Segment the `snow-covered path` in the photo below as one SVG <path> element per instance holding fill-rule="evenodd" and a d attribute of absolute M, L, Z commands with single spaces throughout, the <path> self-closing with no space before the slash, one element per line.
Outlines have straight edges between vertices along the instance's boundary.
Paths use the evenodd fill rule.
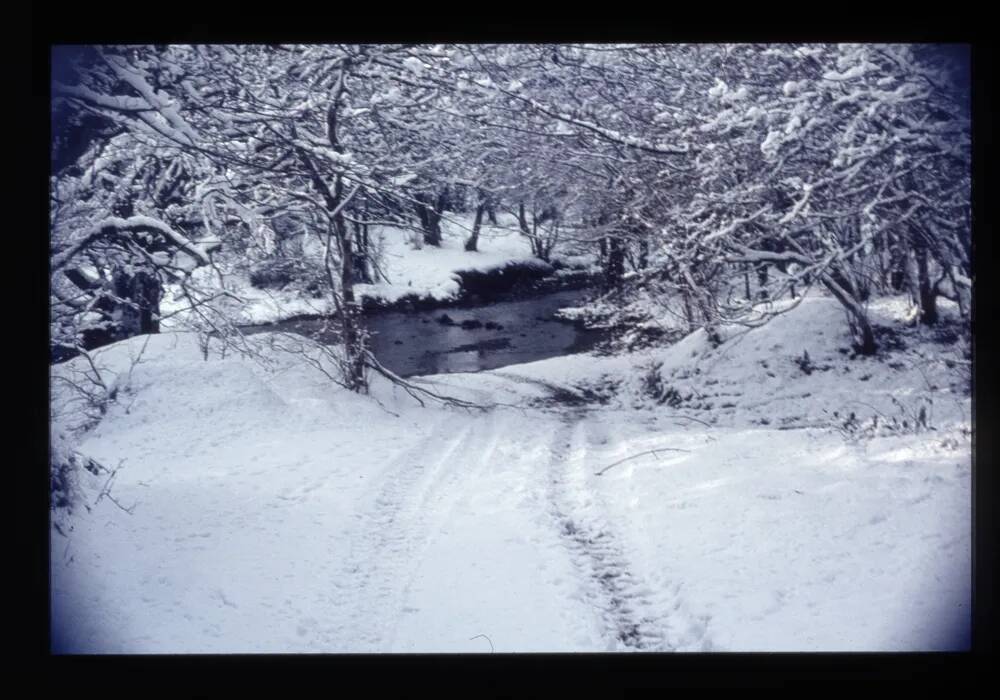
<path fill-rule="evenodd" d="M 486 635 L 494 646 L 504 651 L 661 650 L 708 646 L 703 636 L 695 640 L 676 636 L 675 628 L 687 632 L 692 619 L 678 602 L 664 613 L 647 599 L 650 592 L 631 568 L 622 546 L 586 482 L 585 470 L 593 465 L 586 457 L 590 421 L 584 412 L 521 414 L 515 411 L 496 411 L 472 424 L 475 441 L 461 437 L 462 445 L 481 449 L 453 452 L 445 459 L 461 470 L 429 506 L 437 515 L 437 525 L 405 590 L 406 600 L 391 649 L 397 651 L 469 651 L 467 640 L 455 635 L 456 626 Z M 454 454 L 465 454 L 472 458 L 454 460 Z"/>
<path fill-rule="evenodd" d="M 66 620 L 67 647 L 78 650 L 145 652 L 417 652 L 552 651 L 713 650 L 713 629 L 721 628 L 726 648 L 787 648 L 788 623 L 803 633 L 796 645 L 812 642 L 816 648 L 853 648 L 839 627 L 822 625 L 837 618 L 837 578 L 850 569 L 851 548 L 864 538 L 889 552 L 900 549 L 899 561 L 882 561 L 881 581 L 898 590 L 929 583 L 921 576 L 951 573 L 955 600 L 961 600 L 963 566 L 956 550 L 929 572 L 905 570 L 914 560 L 899 524 L 894 533 L 876 516 L 856 524 L 857 538 L 805 557 L 802 551 L 819 533 L 809 531 L 793 537 L 805 518 L 790 518 L 788 532 L 781 533 L 782 499 L 804 503 L 848 486 L 845 482 L 804 476 L 786 485 L 812 488 L 771 488 L 746 495 L 775 512 L 753 514 L 777 528 L 772 542 L 753 542 L 727 522 L 705 522 L 706 538 L 686 511 L 713 505 L 702 497 L 731 479 L 750 481 L 747 474 L 704 479 L 652 510 L 627 485 L 628 462 L 599 478 L 593 472 L 633 449 L 636 442 L 607 416 L 497 410 L 478 417 L 440 411 L 377 472 L 357 475 L 340 468 L 305 477 L 306 466 L 289 459 L 285 479 L 266 479 L 257 469 L 198 482 L 189 479 L 129 480 L 125 468 L 115 486 L 119 501 L 138 504 L 131 516 L 104 502 L 78 523 L 67 553 L 54 547 L 55 619 Z M 968 475 L 959 469 L 938 484 L 897 483 L 910 503 L 963 496 Z M 882 638 L 877 616 L 885 603 L 906 610 L 890 589 L 867 603 L 868 625 L 856 624 L 862 645 Z M 655 444 L 717 453 L 719 449 L 693 430 L 660 437 Z M 930 642 L 941 624 L 932 616 L 896 641 L 907 647 Z M 692 457 L 681 454 L 638 469 L 662 471 Z M 954 538 L 926 527 L 920 538 L 954 546 Z M 791 569 L 775 570 L 775 560 L 791 553 Z M 813 517 L 829 526 L 839 521 L 820 509 Z M 717 492 L 724 509 L 734 502 Z M 689 596 L 695 582 L 708 588 Z M 697 551 L 709 539 L 717 546 Z"/>
<path fill-rule="evenodd" d="M 344 651 L 483 651 L 487 642 L 472 637 L 481 633 L 506 650 L 567 650 L 595 648 L 603 632 L 588 605 L 576 596 L 576 572 L 544 494 L 549 467 L 535 458 L 548 455 L 546 431 L 561 424 L 497 411 L 474 417 L 430 409 L 427 422 L 407 435 L 394 434 L 395 449 L 369 448 L 390 457 L 375 470 L 354 474 L 342 461 L 321 469 L 291 448 L 280 460 L 281 478 L 253 467 L 279 445 L 267 441 L 245 446 L 230 457 L 228 469 L 193 480 L 182 455 L 159 444 L 157 465 L 146 463 L 142 471 L 124 465 L 114 487 L 117 500 L 137 505 L 130 515 L 104 501 L 79 520 L 65 549 L 53 541 L 54 620 L 65 650 L 119 652 Z M 119 439 L 102 449 L 99 436 L 87 448 L 96 456 L 121 449 Z M 218 462 L 222 455 L 199 452 L 207 462 Z M 113 559 L 113 580 L 107 580 L 106 559 Z M 342 454 L 344 445 L 328 446 Z"/>
<path fill-rule="evenodd" d="M 60 649 L 107 652 L 378 651 L 414 648 L 407 625 L 430 613 L 446 628 L 435 642 L 424 634 L 420 649 L 483 651 L 484 641 L 469 639 L 481 631 L 499 639 L 493 620 L 526 621 L 491 601 L 530 606 L 532 620 L 544 620 L 545 633 L 517 628 L 513 642 L 537 649 L 590 647 L 594 638 L 584 605 L 546 587 L 572 581 L 569 562 L 552 558 L 559 534 L 530 515 L 535 505 L 529 498 L 532 463 L 510 458 L 522 447 L 506 438 L 513 425 L 497 412 L 481 415 L 431 409 L 418 413 L 418 420 L 393 419 L 372 405 L 359 405 L 362 413 L 336 412 L 336 403 L 302 394 L 303 383 L 288 377 L 265 386 L 246 368 L 205 363 L 185 369 L 183 381 L 163 382 L 177 367 L 149 365 L 137 372 L 129 404 L 115 407 L 82 448 L 109 466 L 125 459 L 113 489 L 118 502 L 136 506 L 130 515 L 104 500 L 75 518 L 68 541 L 54 534 L 52 558 L 54 632 Z M 526 441 L 545 435 L 544 424 L 535 423 Z M 487 619 L 476 621 L 475 609 L 487 612 Z M 93 477 L 92 492 L 104 477 Z"/>
<path fill-rule="evenodd" d="M 336 391 L 311 369 L 295 365 L 265 371 L 234 358 L 203 360 L 193 340 L 153 335 L 148 352 L 101 421 L 78 448 L 111 468 L 123 460 L 112 493 L 131 513 L 98 496 L 107 476 L 84 473 L 81 488 L 91 506 L 62 521 L 72 531 L 52 535 L 51 576 L 54 646 L 57 651 L 106 653 L 361 652 L 758 651 L 930 650 L 962 648 L 967 642 L 971 594 L 971 468 L 967 438 L 956 428 L 851 442 L 829 429 L 770 427 L 743 421 L 709 427 L 669 409 L 639 410 L 579 401 L 559 378 L 562 359 L 434 380 L 454 395 L 521 405 L 475 411 L 417 406 L 383 386 L 377 401 Z M 127 343 L 111 347 L 103 358 L 112 374 L 126 371 L 130 351 Z M 776 387 L 762 414 L 782 408 L 795 387 Z"/>

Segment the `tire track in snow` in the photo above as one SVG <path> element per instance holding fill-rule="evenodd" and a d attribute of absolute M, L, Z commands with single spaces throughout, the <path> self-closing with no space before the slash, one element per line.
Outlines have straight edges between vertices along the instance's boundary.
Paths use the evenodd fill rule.
<path fill-rule="evenodd" d="M 654 594 L 632 570 L 620 541 L 595 502 L 595 496 L 586 483 L 588 442 L 586 438 L 586 411 L 578 410 L 564 416 L 562 425 L 552 438 L 548 493 L 550 511 L 577 569 L 582 573 L 584 597 L 597 608 L 614 649 L 641 651 L 672 651 L 684 649 L 710 649 L 704 622 L 691 615 L 679 597 L 680 586 L 673 586 L 669 592 L 674 598 L 667 614 L 661 613 L 665 606 L 656 604 Z"/>
<path fill-rule="evenodd" d="M 335 583 L 342 595 L 340 604 L 346 619 L 341 620 L 334 636 L 344 652 L 389 651 L 408 589 L 431 536 L 441 524 L 442 514 L 459 498 L 454 485 L 465 476 L 464 468 L 469 462 L 462 456 L 474 454 L 480 426 L 478 421 L 468 421 L 457 435 L 449 438 L 441 434 L 448 424 L 442 419 L 428 437 L 396 457 L 382 475 L 383 482 L 370 508 L 356 516 L 359 521 L 352 536 L 351 551 Z"/>
<path fill-rule="evenodd" d="M 501 437 L 496 418 L 496 411 L 491 411 L 484 417 L 474 420 L 468 428 L 460 447 L 453 451 L 449 460 L 453 468 L 440 470 L 438 478 L 424 491 L 418 509 L 424 519 L 419 557 L 415 557 L 401 588 L 397 612 L 401 614 L 417 576 L 419 565 L 432 541 L 448 524 L 461 504 L 468 501 L 468 491 L 463 485 L 480 477 L 487 467 L 493 462 Z M 402 615 L 398 614 L 393 619 L 390 632 L 385 640 L 387 649 L 391 649 L 395 643 Z"/>
<path fill-rule="evenodd" d="M 691 609 L 683 595 L 684 584 L 677 580 L 667 580 L 654 589 L 640 585 L 638 589 L 656 613 L 653 617 L 662 627 L 666 641 L 665 647 L 675 651 L 710 651 L 713 647 L 708 626 L 711 616 L 697 613 Z M 629 442 L 615 437 L 617 429 L 605 422 L 587 421 L 586 434 L 590 445 L 603 447 L 596 453 L 587 453 L 586 458 L 594 454 L 598 458 L 593 461 L 585 458 L 572 473 L 578 485 L 578 493 L 586 493 L 599 502 L 598 513 L 610 513 L 600 489 L 595 487 L 601 482 L 594 475 L 595 470 L 607 464 L 605 444 L 609 446 L 611 452 L 617 457 L 624 454 L 622 447 L 629 448 Z M 634 531 L 619 532 L 618 540 L 626 551 L 633 551 L 626 545 L 634 543 L 625 535 L 634 535 Z M 644 578 L 635 560 L 626 555 L 625 559 L 631 561 L 631 575 L 638 580 Z M 643 539 L 660 534 L 643 532 Z"/>

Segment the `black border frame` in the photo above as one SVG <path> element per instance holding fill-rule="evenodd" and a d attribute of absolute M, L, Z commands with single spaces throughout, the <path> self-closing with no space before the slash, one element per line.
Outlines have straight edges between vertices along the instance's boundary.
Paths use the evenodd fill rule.
<path fill-rule="evenodd" d="M 30 446 L 17 436 L 18 457 L 8 464 L 26 484 L 14 493 L 20 526 L 13 538 L 28 549 L 29 570 L 10 572 L 28 588 L 15 607 L 26 620 L 27 637 L 15 641 L 37 672 L 31 676 L 56 687 L 135 692 L 171 688 L 194 694 L 252 684 L 259 689 L 291 689 L 314 682 L 336 693 L 349 681 L 373 688 L 427 684 L 460 690 L 465 695 L 489 695 L 503 688 L 569 688 L 646 690 L 667 687 L 835 687 L 854 686 L 971 688 L 976 674 L 986 671 L 995 646 L 994 610 L 992 426 L 997 425 L 990 388 L 994 386 L 991 364 L 977 361 L 992 354 L 975 320 L 995 318 L 986 265 L 993 259 L 991 218 L 987 200 L 991 196 L 993 47 L 974 38 L 977 30 L 987 27 L 986 17 L 960 16 L 956 8 L 935 8 L 933 17 L 919 14 L 912 5 L 874 19 L 872 6 L 856 10 L 751 5 L 748 18 L 709 7 L 705 17 L 692 19 L 669 5 L 658 18 L 623 6 L 627 20 L 606 18 L 607 7 L 584 12 L 582 6 L 540 20 L 541 7 L 521 11 L 507 4 L 475 11 L 468 5 L 450 13 L 421 6 L 422 16 L 394 15 L 384 7 L 370 8 L 367 20 L 331 4 L 314 8 L 298 6 L 286 16 L 274 17 L 249 5 L 149 5 L 156 13 L 145 16 L 138 4 L 103 2 L 95 5 L 38 9 L 32 19 L 30 141 L 15 138 L 15 145 L 29 153 L 9 163 L 37 168 L 31 181 L 36 220 L 7 230 L 17 249 L 9 260 L 16 275 L 17 311 L 24 316 L 12 338 L 28 355 L 10 368 L 10 377 L 28 384 L 28 391 L 8 391 L 21 416 L 30 416 Z M 47 201 L 49 126 L 50 48 L 55 44 L 169 42 L 260 43 L 278 41 L 558 42 L 563 41 L 868 41 L 957 42 L 972 44 L 974 152 L 974 303 L 973 494 L 974 618 L 972 651 L 954 654 L 677 654 L 390 655 L 53 656 L 49 653 L 48 506 L 48 296 Z M 774 21 L 775 15 L 794 18 L 800 27 Z M 30 329 L 28 340 L 20 341 L 24 327 Z"/>

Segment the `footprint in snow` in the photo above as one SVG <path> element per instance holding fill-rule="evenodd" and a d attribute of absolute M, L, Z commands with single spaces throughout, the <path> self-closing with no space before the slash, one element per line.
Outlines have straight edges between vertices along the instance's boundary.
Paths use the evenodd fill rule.
<path fill-rule="evenodd" d="M 225 592 L 220 589 L 218 589 L 214 592 L 213 596 L 217 599 L 224 605 L 234 608 L 238 608 L 238 605 L 231 600 L 226 596 Z"/>
<path fill-rule="evenodd" d="M 315 630 L 318 624 L 317 620 L 313 618 L 304 618 L 299 621 L 296 630 L 298 636 L 303 637 Z"/>

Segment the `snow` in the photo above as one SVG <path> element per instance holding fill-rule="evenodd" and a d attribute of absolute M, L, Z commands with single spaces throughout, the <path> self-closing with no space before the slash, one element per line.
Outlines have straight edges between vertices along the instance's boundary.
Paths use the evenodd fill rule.
<path fill-rule="evenodd" d="M 837 81 L 847 81 L 861 76 L 868 72 L 870 66 L 866 64 L 854 66 L 843 72 L 832 71 L 828 71 L 823 74 L 824 80 Z"/>
<path fill-rule="evenodd" d="M 237 275 L 231 280 L 238 285 L 238 293 L 244 301 L 240 308 L 238 317 L 239 323 L 249 325 L 261 325 L 301 316 L 320 316 L 332 314 L 335 306 L 329 296 L 313 297 L 304 295 L 299 292 L 271 289 L 261 289 L 251 286 L 245 276 Z"/>
<path fill-rule="evenodd" d="M 460 291 L 460 284 L 456 275 L 458 271 L 473 270 L 486 271 L 502 267 L 512 261 L 530 263 L 535 260 L 528 239 L 520 234 L 509 219 L 501 215 L 498 219 L 501 226 L 482 225 L 477 252 L 464 251 L 464 244 L 471 232 L 471 217 L 451 215 L 442 222 L 442 242 L 440 247 L 425 246 L 414 251 L 412 241 L 415 233 L 392 227 L 373 227 L 376 236 L 381 236 L 384 253 L 382 269 L 389 281 L 381 279 L 376 284 L 357 284 L 354 289 L 359 296 L 393 302 L 409 294 L 443 301 L 454 299 Z"/>
<path fill-rule="evenodd" d="M 715 85 L 709 89 L 708 94 L 713 97 L 720 97 L 726 93 L 728 89 L 728 87 L 726 83 L 720 79 L 716 78 Z"/>
<path fill-rule="evenodd" d="M 793 95 L 800 90 L 800 83 L 795 81 L 786 81 L 782 87 L 782 91 L 785 96 L 788 97 Z"/>
<path fill-rule="evenodd" d="M 422 76 L 426 68 L 425 64 L 416 57 L 411 56 L 403 60 L 403 65 L 417 76 Z"/>
<path fill-rule="evenodd" d="M 518 231 L 516 221 L 511 215 L 498 213 L 498 226 L 482 223 L 477 252 L 464 251 L 464 245 L 471 231 L 472 215 L 448 214 L 442 221 L 442 242 L 440 247 L 424 245 L 417 250 L 413 240 L 421 236 L 418 232 L 390 226 L 371 226 L 370 232 L 374 245 L 382 251 L 381 270 L 389 281 L 380 276 L 375 284 L 356 284 L 354 288 L 357 299 L 369 298 L 391 303 L 408 296 L 444 301 L 455 299 L 461 290 L 458 271 L 490 271 L 515 262 L 521 264 L 541 264 L 531 252 L 529 241 Z M 238 325 L 262 325 L 304 315 L 327 315 L 335 311 L 328 295 L 314 297 L 295 289 L 256 288 L 250 284 L 247 273 L 236 269 L 223 269 L 226 289 L 242 301 L 229 303 L 229 313 Z M 179 331 L 192 316 L 185 310 L 189 305 L 177 285 L 167 285 L 160 312 L 166 317 L 164 328 Z M 559 259 L 572 266 L 583 266 L 593 262 L 594 255 L 563 255 L 560 250 Z M 212 289 L 215 270 L 204 268 L 193 273 L 206 289 Z M 311 256 L 322 260 L 322 248 L 317 248 L 313 237 L 307 237 Z"/>
<path fill-rule="evenodd" d="M 372 400 L 340 390 L 315 371 L 267 348 L 273 334 L 253 336 L 260 362 L 211 349 L 206 360 L 193 334 L 169 333 L 124 341 L 93 353 L 109 384 L 117 377 L 118 395 L 96 427 L 73 437 L 77 450 L 111 468 L 121 463 L 112 494 L 131 514 L 96 496 L 106 478 L 81 471 L 81 487 L 92 508 L 75 510 L 67 537 L 53 531 L 51 553 L 53 628 L 57 651 L 106 653 L 361 652 L 491 652 L 657 650 L 698 651 L 905 651 L 967 648 L 971 599 L 971 517 L 970 402 L 943 361 L 951 350 L 920 328 L 904 334 L 905 347 L 878 358 L 848 360 L 838 349 L 849 342 L 842 312 L 833 299 L 814 294 L 760 329 L 723 328 L 717 348 L 701 330 L 671 346 L 609 356 L 577 355 L 479 373 L 424 378 L 439 390 L 479 401 L 519 405 L 477 412 L 418 406 L 401 391 L 377 380 Z M 896 399 L 908 407 L 933 399 L 932 428 L 844 437 L 832 416 L 861 401 L 888 414 Z M 620 388 L 605 404 L 567 405 L 526 403 L 612 381 Z M 657 404 L 642 389 L 652 363 L 683 398 L 681 405 Z M 875 322 L 898 322 L 909 310 L 900 298 L 871 304 Z M 53 382 L 53 406 L 67 408 L 64 383 Z M 53 368 L 55 374 L 83 370 L 79 358 Z M 805 350 L 817 368 L 807 375 L 796 361 Z M 62 413 L 53 432 L 65 434 L 72 420 Z M 873 412 L 854 406 L 863 422 Z M 129 368 L 145 342 L 142 361 Z"/>
<path fill-rule="evenodd" d="M 781 132 L 771 129 L 768 133 L 766 138 L 761 144 L 760 148 L 762 152 L 769 160 L 773 160 L 776 156 L 778 150 L 782 143 L 782 139 Z"/>

